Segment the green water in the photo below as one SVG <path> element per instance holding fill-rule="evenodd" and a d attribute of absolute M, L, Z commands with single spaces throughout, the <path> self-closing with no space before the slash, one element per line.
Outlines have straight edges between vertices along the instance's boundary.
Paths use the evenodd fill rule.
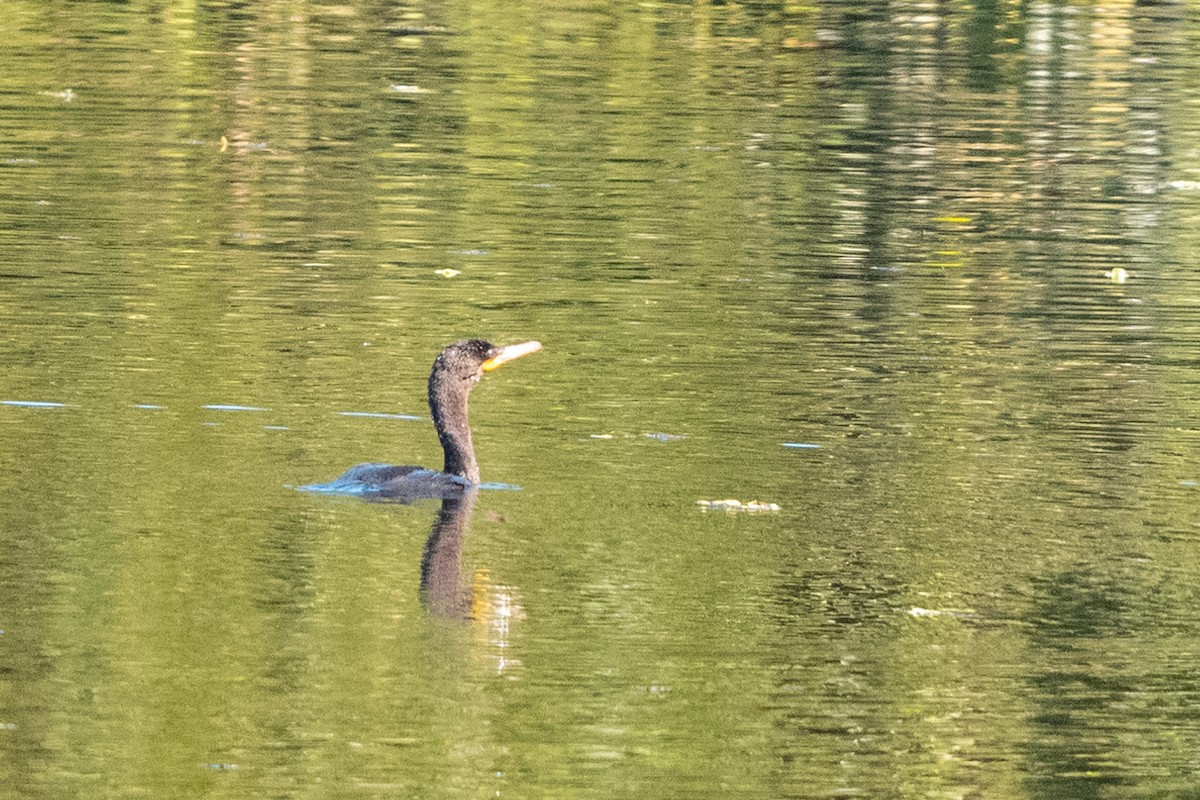
<path fill-rule="evenodd" d="M 1194 797 L 1199 781 L 1200 427 L 1197 423 L 1200 202 L 1200 17 L 1190 4 L 1166 2 L 461 3 L 7 2 L 0 17 L 0 527 L 0 797 L 1031 798 Z M 456 512 L 294 491 L 364 461 L 441 465 L 423 394 L 429 366 L 441 346 L 464 336 L 545 343 L 545 350 L 486 377 L 471 397 L 476 447 L 488 489 Z M 698 499 L 778 503 L 773 513 L 702 511 Z"/>

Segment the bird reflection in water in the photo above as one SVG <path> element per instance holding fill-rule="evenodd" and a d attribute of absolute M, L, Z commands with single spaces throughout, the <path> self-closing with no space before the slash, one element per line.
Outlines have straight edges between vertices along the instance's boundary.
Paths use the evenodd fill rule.
<path fill-rule="evenodd" d="M 511 623 L 522 616 L 522 611 L 510 588 L 493 582 L 486 571 L 476 571 L 468 578 L 463 575 L 462 548 L 473 517 L 478 491 L 474 488 L 457 497 L 443 499 L 423 551 L 420 573 L 420 590 L 423 603 L 431 615 L 443 618 L 477 622 L 487 626 L 481 632 L 485 634 L 489 652 L 495 651 L 496 673 L 505 673 L 520 663 L 507 654 Z"/>
<path fill-rule="evenodd" d="M 466 620 L 472 617 L 472 592 L 462 579 L 461 552 L 463 542 L 473 514 L 478 491 L 471 489 L 459 497 L 443 499 L 422 555 L 420 583 L 422 597 L 429 611 L 435 615 Z"/>

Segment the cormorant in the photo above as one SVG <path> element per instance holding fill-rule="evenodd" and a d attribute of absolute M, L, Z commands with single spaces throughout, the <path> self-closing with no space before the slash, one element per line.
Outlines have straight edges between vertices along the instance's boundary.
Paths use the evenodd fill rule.
<path fill-rule="evenodd" d="M 449 498 L 458 496 L 480 482 L 480 473 L 473 447 L 468 418 L 468 399 L 470 391 L 483 375 L 513 360 L 541 350 L 542 346 L 537 340 L 500 348 L 478 338 L 457 341 L 445 348 L 434 361 L 428 385 L 428 399 L 434 425 L 444 451 L 444 469 L 439 472 L 417 466 L 371 463 L 356 465 L 330 483 L 303 487 L 308 490 L 358 494 L 403 501 L 425 498 Z"/>

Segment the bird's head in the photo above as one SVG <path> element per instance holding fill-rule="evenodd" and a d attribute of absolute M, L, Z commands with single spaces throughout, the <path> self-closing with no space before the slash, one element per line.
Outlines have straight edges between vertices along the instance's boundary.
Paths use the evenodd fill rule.
<path fill-rule="evenodd" d="M 434 365 L 434 373 L 451 385 L 466 382 L 472 384 L 480 379 L 484 373 L 493 371 L 503 365 L 523 356 L 537 352 L 543 348 L 540 342 L 532 341 L 500 347 L 480 339 L 466 339 L 451 344 L 440 353 Z"/>

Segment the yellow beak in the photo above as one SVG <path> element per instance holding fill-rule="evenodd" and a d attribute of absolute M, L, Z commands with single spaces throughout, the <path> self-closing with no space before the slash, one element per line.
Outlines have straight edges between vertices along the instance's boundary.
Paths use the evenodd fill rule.
<path fill-rule="evenodd" d="M 537 352 L 542 349 L 542 344 L 537 341 L 530 341 L 519 344 L 511 345 L 500 348 L 497 354 L 483 363 L 481 368 L 485 372 L 490 372 L 509 362 L 521 357 Z"/>

